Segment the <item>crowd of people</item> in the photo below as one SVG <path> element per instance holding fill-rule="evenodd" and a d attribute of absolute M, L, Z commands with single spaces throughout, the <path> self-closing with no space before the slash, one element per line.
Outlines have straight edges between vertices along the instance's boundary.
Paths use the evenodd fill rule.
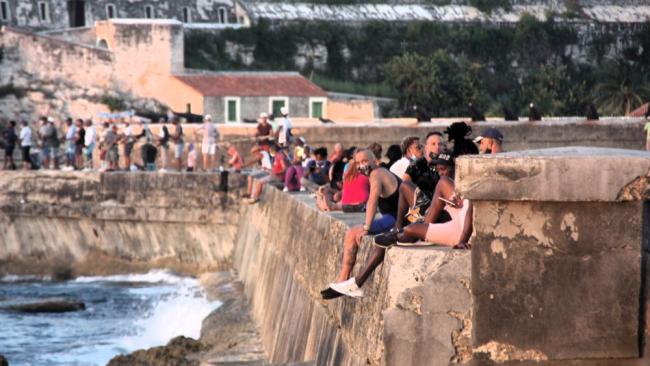
<path fill-rule="evenodd" d="M 159 119 L 160 128 L 158 133 L 153 133 L 147 120 L 139 118 L 122 118 L 118 120 L 107 120 L 97 125 L 90 120 L 68 118 L 62 121 L 58 121 L 51 117 L 43 117 L 33 124 L 26 121 L 21 122 L 20 126 L 14 121 L 10 121 L 0 138 L 5 154 L 3 169 L 17 169 L 19 162 L 14 158 L 16 150 L 20 150 L 20 159 L 23 170 L 42 169 L 60 169 L 66 171 L 78 170 L 87 171 L 97 170 L 102 171 L 132 170 L 161 171 L 175 170 L 198 171 L 214 171 L 218 148 L 220 144 L 230 157 L 230 166 L 239 170 L 243 163 L 236 150 L 227 143 L 220 143 L 218 129 L 210 115 L 206 115 L 203 122 L 190 136 L 186 136 L 183 129 L 184 120 L 180 118 Z M 197 149 L 193 141 L 200 143 L 203 160 L 201 166 L 197 164 Z M 140 154 L 140 160 L 134 157 L 135 152 Z"/>
<path fill-rule="evenodd" d="M 287 192 L 307 191 L 314 195 L 318 209 L 325 211 L 365 212 L 363 222 L 349 229 L 344 238 L 342 264 L 337 279 L 321 292 L 324 299 L 332 299 L 344 295 L 358 297 L 363 295 L 362 286 L 374 270 L 383 260 L 386 249 L 394 245 L 417 245 L 423 242 L 463 249 L 472 248 L 469 242 L 472 232 L 472 202 L 462 198 L 455 188 L 454 179 L 455 158 L 469 154 L 493 154 L 502 152 L 503 135 L 497 128 L 486 128 L 474 141 L 469 138 L 472 132 L 471 126 L 463 122 L 452 123 L 443 133 L 434 131 L 422 136 L 410 136 L 403 139 L 400 145 L 389 145 L 384 155 L 382 145 L 376 142 L 364 147 L 335 145 L 330 153 L 326 147 L 311 148 L 302 137 L 294 136 L 288 111 L 283 108 L 281 121 L 271 124 L 266 113 L 260 114 L 248 161 L 244 161 L 233 144 L 220 142 L 219 132 L 210 115 L 205 115 L 203 124 L 195 129 L 193 141 L 199 141 L 202 158 L 201 169 L 207 171 L 214 170 L 215 156 L 222 145 L 230 169 L 248 174 L 248 187 L 244 198 L 249 205 L 261 201 L 264 185 L 272 185 Z M 197 148 L 192 142 L 185 144 L 193 139 L 185 136 L 181 119 L 160 120 L 160 132 L 154 135 L 146 122 L 132 119 L 103 123 L 100 131 L 89 121 L 68 119 L 59 127 L 52 118 L 41 118 L 35 134 L 25 121 L 19 130 L 13 120 L 4 132 L 5 169 L 14 166 L 13 151 L 17 146 L 21 150 L 24 170 L 41 167 L 57 169 L 63 155 L 64 170 L 93 170 L 94 155 L 98 154 L 101 170 L 156 170 L 157 160 L 163 169 L 197 171 Z M 359 247 L 365 235 L 373 235 L 374 246 L 365 267 L 355 277 L 351 276 Z M 136 142 L 144 140 L 140 147 L 142 165 L 135 164 L 132 157 Z M 134 133 L 134 123 L 140 124 L 140 133 Z M 121 149 L 124 165 L 119 167 Z M 32 149 L 37 147 L 40 151 L 34 156 Z"/>

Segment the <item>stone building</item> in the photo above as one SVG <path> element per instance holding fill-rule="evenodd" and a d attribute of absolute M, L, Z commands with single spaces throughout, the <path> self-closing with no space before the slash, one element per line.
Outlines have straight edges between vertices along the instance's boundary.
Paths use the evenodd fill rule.
<path fill-rule="evenodd" d="M 222 120 L 227 123 L 240 122 L 247 120 L 255 120 L 260 112 L 267 112 L 279 117 L 281 107 L 287 107 L 292 116 L 314 118 L 325 117 L 327 106 L 327 93 L 296 72 L 223 72 L 219 73 L 189 74 L 175 76 L 198 93 L 198 98 L 192 98 L 203 103 L 198 106 L 204 113 L 211 114 L 217 120 Z M 188 105 L 193 110 L 197 107 Z"/>
<path fill-rule="evenodd" d="M 73 90 L 93 88 L 104 93 L 117 93 L 122 97 L 151 99 L 162 103 L 175 112 L 211 113 L 216 121 L 237 122 L 254 118 L 262 112 L 277 113 L 281 107 L 288 107 L 294 117 L 325 117 L 327 113 L 327 94 L 317 86 L 297 73 L 277 72 L 231 73 L 212 73 L 184 69 L 184 27 L 180 21 L 168 19 L 111 19 L 96 22 L 94 27 L 76 28 L 42 33 L 9 27 L 0 27 L 0 49 L 3 55 L 0 61 L 0 89 L 34 91 L 34 85 L 48 83 L 45 92 L 64 105 L 62 109 L 53 111 L 58 114 L 73 113 L 74 108 L 66 109 L 66 105 L 75 103 L 74 98 L 65 93 Z M 88 99 L 101 99 L 102 95 L 91 95 Z"/>
<path fill-rule="evenodd" d="M 238 19 L 235 15 L 235 0 L 176 0 L 172 1 L 158 0 L 95 0 L 91 1 L 77 0 L 0 0 L 0 25 L 34 29 L 60 29 L 72 27 L 79 27 L 92 26 L 94 22 L 114 18 L 175 19 L 185 23 L 207 23 L 228 24 L 237 23 Z"/>

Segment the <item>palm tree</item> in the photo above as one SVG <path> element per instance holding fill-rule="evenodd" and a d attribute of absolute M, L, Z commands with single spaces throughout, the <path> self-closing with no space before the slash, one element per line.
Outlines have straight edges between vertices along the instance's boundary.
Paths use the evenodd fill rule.
<path fill-rule="evenodd" d="M 645 76 L 631 70 L 629 66 L 618 63 L 618 68 L 601 82 L 597 84 L 594 90 L 593 95 L 594 100 L 600 110 L 605 114 L 615 115 L 628 114 L 646 101 L 650 95 L 650 84 Z"/>

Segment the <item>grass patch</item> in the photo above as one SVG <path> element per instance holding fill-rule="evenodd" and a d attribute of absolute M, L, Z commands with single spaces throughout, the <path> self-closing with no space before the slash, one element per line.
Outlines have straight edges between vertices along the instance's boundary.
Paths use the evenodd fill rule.
<path fill-rule="evenodd" d="M 381 83 L 357 82 L 338 80 L 326 77 L 315 73 L 311 79 L 311 81 L 327 91 L 334 92 L 356 94 L 380 97 L 398 98 L 398 93 L 388 85 Z"/>

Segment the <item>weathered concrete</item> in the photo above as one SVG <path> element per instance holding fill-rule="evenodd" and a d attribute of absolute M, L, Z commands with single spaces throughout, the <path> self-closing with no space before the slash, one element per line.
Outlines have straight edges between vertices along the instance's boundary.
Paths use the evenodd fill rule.
<path fill-rule="evenodd" d="M 243 234 L 237 240 L 234 264 L 244 284 L 252 305 L 253 317 L 260 326 L 264 346 L 269 355 L 269 361 L 276 363 L 315 360 L 317 365 L 389 365 L 448 364 L 452 359 L 467 360 L 468 354 L 471 298 L 469 292 L 469 252 L 437 248 L 405 249 L 397 248 L 389 251 L 384 265 L 364 287 L 365 298 L 357 300 L 346 298 L 328 302 L 321 301 L 319 291 L 335 278 L 340 266 L 343 236 L 349 225 L 361 222 L 363 215 L 319 212 L 314 206 L 312 199 L 302 194 L 290 196 L 271 188 L 265 190 L 263 202 L 243 209 L 239 232 Z M 357 269 L 363 264 L 371 246 L 368 237 L 359 253 Z"/>
<path fill-rule="evenodd" d="M 0 273 L 50 274 L 63 268 L 70 268 L 77 274 L 104 274 L 164 267 L 190 273 L 199 273 L 210 270 L 229 268 L 234 238 L 232 223 L 238 212 L 232 209 L 233 202 L 225 193 L 219 192 L 219 176 L 206 174 L 82 173 L 39 172 L 4 172 L 0 178 Z"/>
<path fill-rule="evenodd" d="M 490 361 L 547 361 L 551 365 L 563 360 L 599 359 L 606 364 L 641 364 L 648 362 L 647 353 L 641 353 L 645 345 L 647 293 L 647 253 L 642 246 L 649 226 L 646 197 L 630 195 L 622 202 L 619 192 L 631 182 L 639 186 L 648 180 L 642 178 L 650 167 L 650 153 L 605 149 L 565 148 L 505 154 L 492 157 L 465 157 L 458 159 L 457 181 L 460 194 L 474 201 L 474 248 L 472 256 L 472 291 L 474 299 L 472 340 L 475 358 Z M 637 187 L 639 192 L 647 191 L 647 187 Z"/>

